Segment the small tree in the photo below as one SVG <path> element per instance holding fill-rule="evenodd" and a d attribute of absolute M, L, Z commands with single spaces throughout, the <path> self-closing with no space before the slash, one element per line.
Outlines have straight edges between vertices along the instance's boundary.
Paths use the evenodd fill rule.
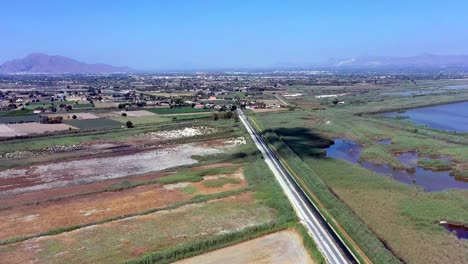
<path fill-rule="evenodd" d="M 129 128 L 133 128 L 134 126 L 132 122 L 131 121 L 127 121 L 126 123 L 126 127 Z"/>
<path fill-rule="evenodd" d="M 122 113 L 122 116 L 127 116 L 127 113 Z"/>
<path fill-rule="evenodd" d="M 227 112 L 225 112 L 224 115 L 224 119 L 231 119 L 233 117 L 233 113 L 229 111 Z"/>
<path fill-rule="evenodd" d="M 217 121 L 219 119 L 219 115 L 216 113 L 214 114 L 213 115 L 213 120 Z"/>
<path fill-rule="evenodd" d="M 72 119 L 77 119 L 77 117 L 78 116 L 74 115 L 73 114 Z"/>

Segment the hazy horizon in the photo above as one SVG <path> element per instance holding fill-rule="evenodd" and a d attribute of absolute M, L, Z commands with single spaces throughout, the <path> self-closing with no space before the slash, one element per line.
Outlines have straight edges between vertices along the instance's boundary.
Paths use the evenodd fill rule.
<path fill-rule="evenodd" d="M 389 1 L 385 3 L 369 1 L 350 2 L 344 1 L 330 1 L 319 3 L 308 1 L 283 2 L 279 1 L 170 1 L 141 1 L 137 4 L 112 1 L 68 1 L 64 2 L 46 1 L 23 1 L 19 3 L 4 3 L 0 12 L 5 26 L 0 28 L 2 39 L 0 43 L 0 63 L 25 56 L 31 53 L 42 53 L 65 56 L 88 63 L 104 63 L 119 66 L 128 66 L 139 70 L 233 68 L 259 68 L 312 65 L 333 58 L 349 58 L 361 56 L 411 56 L 427 53 L 442 55 L 468 54 L 468 19 L 465 14 L 468 9 L 468 3 L 461 1 L 446 3 L 427 1 L 423 5 L 401 1 Z"/>

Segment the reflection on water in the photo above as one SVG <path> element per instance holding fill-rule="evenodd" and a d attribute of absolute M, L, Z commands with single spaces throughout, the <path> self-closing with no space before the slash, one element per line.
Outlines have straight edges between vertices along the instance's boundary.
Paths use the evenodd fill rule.
<path fill-rule="evenodd" d="M 419 158 L 417 154 L 418 153 L 410 152 L 397 155 L 397 158 L 404 164 L 414 168 L 414 171 L 409 172 L 405 170 L 395 170 L 387 165 L 381 165 L 369 162 L 358 162 L 362 151 L 362 146 L 355 142 L 341 139 L 336 139 L 334 144 L 326 149 L 326 156 L 328 157 L 340 159 L 354 163 L 358 163 L 363 167 L 380 174 L 391 175 L 393 179 L 409 184 L 414 184 L 422 187 L 429 191 L 439 191 L 449 189 L 468 189 L 468 182 L 458 180 L 451 176 L 449 171 L 433 171 L 417 166 L 417 161 Z M 443 159 L 441 160 L 450 161 L 447 159 Z"/>
<path fill-rule="evenodd" d="M 450 232 L 455 234 L 459 239 L 468 239 L 468 227 L 466 227 L 462 225 L 457 225 L 444 222 L 441 222 L 441 225 Z"/>
<path fill-rule="evenodd" d="M 422 124 L 434 129 L 462 132 L 468 132 L 468 102 L 458 102 L 460 103 L 455 103 L 425 107 L 412 109 L 408 110 L 403 113 L 394 112 L 384 113 L 385 116 L 394 117 L 406 117 L 413 122 L 417 124 Z"/>
<path fill-rule="evenodd" d="M 384 145 L 390 145 L 392 144 L 392 140 L 390 139 L 385 139 L 377 141 L 377 144 Z"/>

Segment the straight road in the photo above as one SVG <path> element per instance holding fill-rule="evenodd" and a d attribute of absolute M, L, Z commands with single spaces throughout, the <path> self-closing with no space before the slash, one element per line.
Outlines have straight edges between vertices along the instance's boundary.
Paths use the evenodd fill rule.
<path fill-rule="evenodd" d="M 241 110 L 238 110 L 240 119 L 250 134 L 258 149 L 262 152 L 265 161 L 274 174 L 303 224 L 314 239 L 319 248 L 328 262 L 333 264 L 358 263 L 353 256 L 342 242 L 334 233 L 306 195 L 295 181 L 288 171 L 270 147 L 251 125 Z"/>

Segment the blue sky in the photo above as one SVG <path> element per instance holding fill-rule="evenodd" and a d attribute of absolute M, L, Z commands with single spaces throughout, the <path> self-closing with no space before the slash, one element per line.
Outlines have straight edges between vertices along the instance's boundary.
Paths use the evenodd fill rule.
<path fill-rule="evenodd" d="M 468 1 L 398 1 L 321 0 L 247 1 L 189 1 L 169 0 L 165 1 L 73 0 L 59 1 L 35 0 L 25 1 L 2 1 L 0 8 L 0 62 L 19 57 L 34 52 L 63 55 L 87 62 L 101 62 L 117 65 L 125 65 L 140 69 L 154 70 L 159 69 L 184 69 L 238 67 L 265 67 L 285 65 L 308 65 L 331 58 L 343 58 L 366 55 L 392 55 L 401 56 L 421 54 L 425 52 L 440 54 L 468 54 Z"/>

